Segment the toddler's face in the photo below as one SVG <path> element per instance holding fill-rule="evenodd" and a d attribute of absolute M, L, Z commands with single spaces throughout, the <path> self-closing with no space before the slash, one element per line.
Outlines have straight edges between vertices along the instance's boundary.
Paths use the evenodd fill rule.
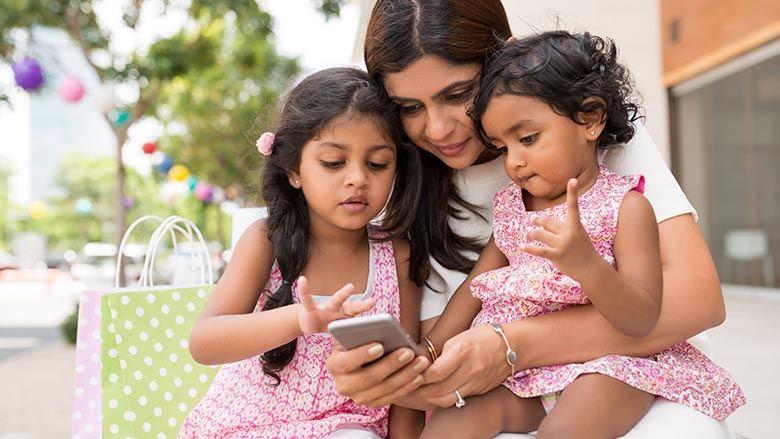
<path fill-rule="evenodd" d="M 569 118 L 558 114 L 546 103 L 533 97 L 508 94 L 492 97 L 482 118 L 482 123 L 488 138 L 504 155 L 506 172 L 513 181 L 533 196 L 548 205 L 553 205 L 565 201 L 567 181 L 571 178 L 579 178 L 581 187 L 598 173 L 598 165 L 595 150 L 595 144 L 592 140 L 587 127 L 576 123 Z"/>

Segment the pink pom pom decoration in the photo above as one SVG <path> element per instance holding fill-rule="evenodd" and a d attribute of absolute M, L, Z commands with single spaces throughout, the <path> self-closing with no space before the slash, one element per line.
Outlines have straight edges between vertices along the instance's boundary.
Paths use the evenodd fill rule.
<path fill-rule="evenodd" d="M 78 102 L 84 95 L 85 91 L 81 82 L 78 78 L 70 76 L 72 77 L 67 77 L 61 81 L 58 87 L 58 92 L 63 99 L 68 102 Z"/>
<path fill-rule="evenodd" d="M 275 135 L 270 132 L 265 132 L 259 138 L 256 143 L 257 148 L 260 153 L 266 156 L 268 156 L 272 153 L 273 145 L 275 139 Z"/>

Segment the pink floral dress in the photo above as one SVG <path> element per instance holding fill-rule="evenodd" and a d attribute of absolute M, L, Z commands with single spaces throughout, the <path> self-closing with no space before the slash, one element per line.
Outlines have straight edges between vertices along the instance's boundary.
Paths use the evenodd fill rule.
<path fill-rule="evenodd" d="M 336 392 L 333 379 L 326 367 L 325 362 L 333 347 L 329 333 L 319 334 L 305 334 L 298 337 L 296 353 L 291 362 L 280 372 L 281 384 L 275 387 L 269 385 L 272 380 L 264 374 L 258 357 L 224 365 L 218 373 L 206 395 L 187 417 L 179 434 L 178 439 L 277 438 L 324 438 L 339 427 L 349 424 L 370 428 L 382 436 L 387 436 L 388 407 L 374 409 L 356 403 Z M 392 242 L 371 242 L 373 270 L 373 287 L 364 297 L 374 297 L 377 301 L 375 307 L 365 314 L 389 313 L 399 320 L 400 308 L 398 281 Z M 278 268 L 275 263 L 266 289 L 273 291 L 282 283 Z M 296 283 L 292 286 L 295 303 L 300 301 Z M 259 301 L 256 312 L 263 307 Z"/>
<path fill-rule="evenodd" d="M 521 397 L 532 397 L 549 395 L 561 391 L 581 374 L 597 373 L 613 377 L 639 389 L 691 407 L 718 420 L 724 419 L 745 403 L 745 398 L 740 388 L 728 373 L 687 342 L 682 342 L 654 355 L 644 358 L 610 355 L 583 363 L 535 368 L 518 372 L 502 384 Z M 478 276 L 471 283 L 472 294 L 484 304 L 471 326 L 481 326 L 496 323 L 502 324 L 523 318 L 547 313 L 590 302 L 577 282 L 558 271 L 550 261 L 520 251 L 518 246 L 533 227 L 531 221 L 535 216 L 545 215 L 565 219 L 566 203 L 536 212 L 526 212 L 520 187 L 511 183 L 494 196 L 494 239 L 497 246 L 507 257 L 510 265 Z M 622 177 L 601 166 L 599 175 L 593 187 L 578 199 L 581 220 L 599 254 L 616 268 L 613 249 L 619 210 L 624 196 L 631 190 L 644 191 L 644 179 L 640 176 Z"/>

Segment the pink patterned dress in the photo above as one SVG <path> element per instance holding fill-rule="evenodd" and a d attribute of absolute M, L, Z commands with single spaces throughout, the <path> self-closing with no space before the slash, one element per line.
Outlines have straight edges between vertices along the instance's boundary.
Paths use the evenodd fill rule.
<path fill-rule="evenodd" d="M 374 409 L 359 404 L 336 392 L 333 379 L 326 367 L 325 362 L 333 347 L 329 333 L 319 334 L 305 334 L 298 337 L 297 350 L 291 362 L 280 372 L 281 384 L 275 387 L 269 385 L 272 380 L 264 374 L 258 357 L 224 365 L 218 373 L 206 395 L 187 417 L 178 436 L 179 439 L 276 438 L 324 438 L 340 426 L 351 425 L 372 429 L 382 436 L 387 436 L 388 407 Z M 368 288 L 365 297 L 374 297 L 377 301 L 375 307 L 365 314 L 389 313 L 399 320 L 400 308 L 398 281 L 392 242 L 371 242 L 373 273 L 373 288 Z M 273 291 L 282 283 L 278 268 L 275 263 L 266 289 Z M 295 303 L 300 301 L 296 283 L 292 286 Z M 256 312 L 263 307 L 259 301 Z"/>
<path fill-rule="evenodd" d="M 636 388 L 691 407 L 718 420 L 724 419 L 745 403 L 745 398 L 740 388 L 728 373 L 687 342 L 682 342 L 654 355 L 644 358 L 610 355 L 582 363 L 537 368 L 519 371 L 502 384 L 521 397 L 549 396 L 561 391 L 581 374 L 596 373 L 613 377 Z M 531 224 L 533 217 L 544 215 L 565 219 L 566 203 L 536 212 L 525 211 L 521 188 L 511 183 L 494 196 L 494 239 L 497 246 L 507 257 L 510 265 L 478 276 L 471 283 L 472 294 L 484 304 L 471 326 L 481 326 L 496 323 L 502 324 L 523 318 L 547 313 L 590 302 L 577 282 L 558 271 L 550 261 L 520 251 L 518 246 L 530 230 L 537 227 Z M 644 179 L 640 176 L 622 177 L 601 166 L 599 175 L 593 187 L 578 199 L 581 220 L 597 251 L 606 260 L 616 267 L 613 249 L 619 210 L 624 196 L 631 190 L 644 191 Z"/>

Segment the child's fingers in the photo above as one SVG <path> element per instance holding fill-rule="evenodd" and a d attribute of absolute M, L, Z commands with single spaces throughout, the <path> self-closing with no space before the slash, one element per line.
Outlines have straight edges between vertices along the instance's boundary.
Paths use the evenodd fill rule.
<path fill-rule="evenodd" d="M 562 232 L 561 231 L 566 227 L 565 223 L 555 218 L 546 216 L 539 216 L 532 219 L 531 224 L 539 227 L 539 229 L 543 229 L 557 234 Z"/>
<path fill-rule="evenodd" d="M 532 255 L 544 258 L 549 260 L 550 258 L 554 256 L 554 251 L 551 247 L 547 247 L 530 244 L 521 244 L 521 250 Z"/>
<path fill-rule="evenodd" d="M 526 236 L 527 245 L 532 245 L 531 241 L 541 242 L 550 246 L 554 246 L 556 239 L 558 235 L 552 232 L 545 229 L 535 229 L 528 232 Z"/>
<path fill-rule="evenodd" d="M 345 315 L 350 316 L 356 316 L 361 314 L 373 308 L 377 300 L 373 298 L 368 298 L 370 299 L 351 301 L 345 302 L 342 307 L 342 311 Z"/>
<path fill-rule="evenodd" d="M 345 302 L 354 291 L 354 287 L 350 282 L 341 288 L 333 294 L 326 304 L 327 308 L 334 311 L 340 310 Z"/>
<path fill-rule="evenodd" d="M 576 178 L 573 178 L 568 181 L 567 186 L 567 221 L 570 223 L 580 223 L 580 218 L 577 197 L 577 188 L 578 182 Z"/>
<path fill-rule="evenodd" d="M 301 304 L 303 305 L 304 309 L 309 311 L 314 310 L 316 306 L 309 292 L 308 286 L 308 282 L 305 276 L 300 276 L 298 280 L 298 290 L 300 298 Z"/>

